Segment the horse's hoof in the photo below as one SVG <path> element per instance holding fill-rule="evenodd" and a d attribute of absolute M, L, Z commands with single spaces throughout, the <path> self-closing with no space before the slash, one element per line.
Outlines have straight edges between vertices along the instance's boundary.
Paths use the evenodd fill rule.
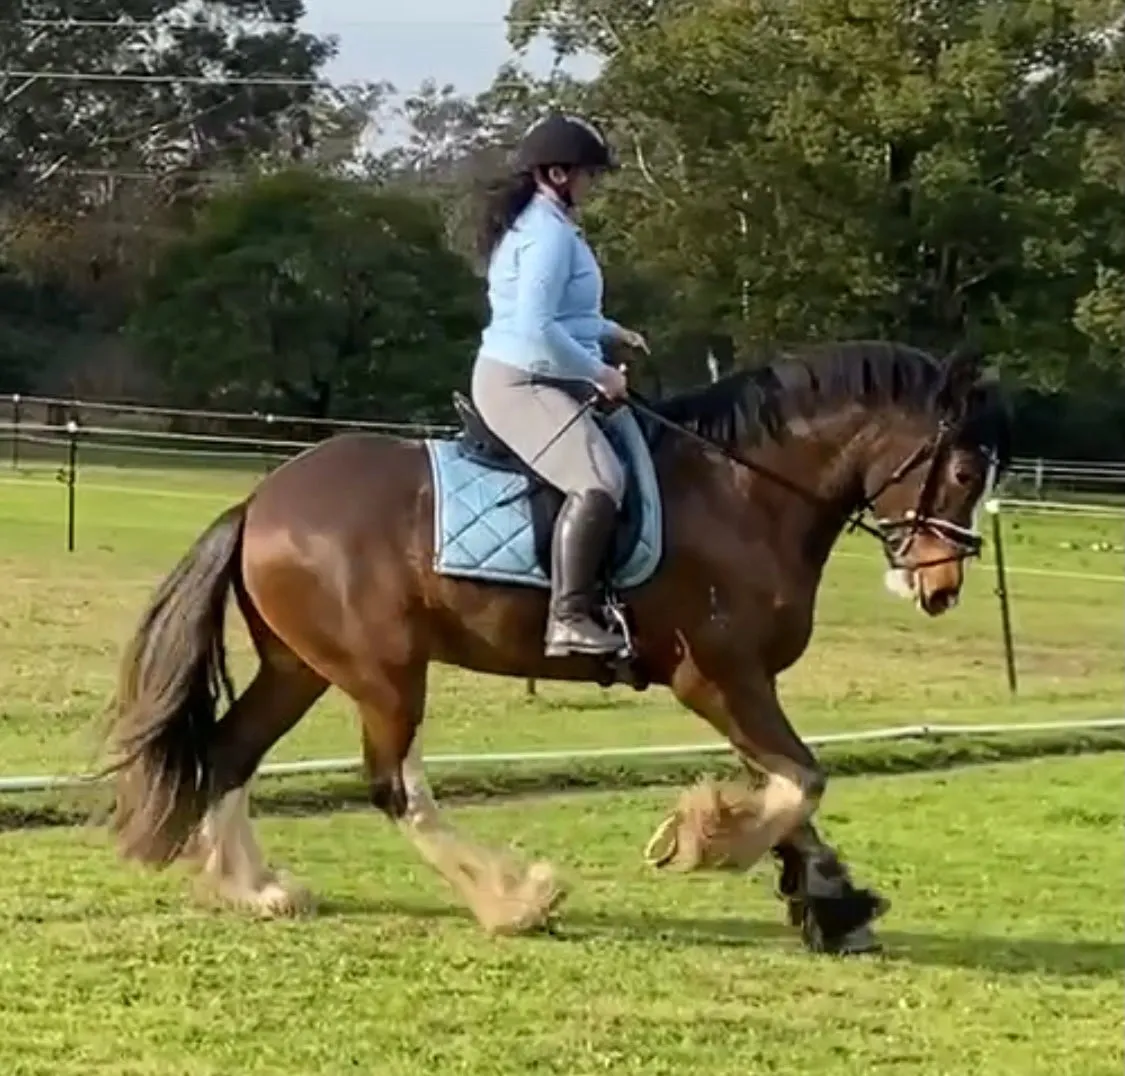
<path fill-rule="evenodd" d="M 856 929 L 841 939 L 833 953 L 842 956 L 876 954 L 883 952 L 883 946 L 869 924 Z"/>
<path fill-rule="evenodd" d="M 845 896 L 834 898 L 809 898 L 804 907 L 800 925 L 803 943 L 811 952 L 838 955 L 854 955 L 879 952 L 882 948 L 871 927 L 871 923 L 886 913 L 890 906 L 889 900 L 869 890 L 854 890 Z M 795 910 L 791 904 L 790 913 L 794 914 Z"/>

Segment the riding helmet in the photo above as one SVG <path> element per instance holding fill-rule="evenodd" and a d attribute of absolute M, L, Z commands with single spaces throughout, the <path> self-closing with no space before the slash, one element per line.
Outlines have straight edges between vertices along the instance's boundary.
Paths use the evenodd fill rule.
<path fill-rule="evenodd" d="M 617 164 L 611 149 L 603 134 L 589 121 L 576 116 L 556 113 L 541 120 L 531 127 L 522 139 L 515 156 L 516 171 L 527 172 L 552 166 L 598 170 L 614 170 Z"/>

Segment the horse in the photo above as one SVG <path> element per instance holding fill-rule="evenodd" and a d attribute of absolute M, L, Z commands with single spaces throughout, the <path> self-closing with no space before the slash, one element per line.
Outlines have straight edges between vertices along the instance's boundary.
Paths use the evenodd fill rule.
<path fill-rule="evenodd" d="M 354 432 L 335 436 L 288 460 L 214 520 L 154 592 L 121 659 L 120 675 L 102 735 L 116 796 L 107 822 L 121 856 L 158 869 L 180 859 L 224 902 L 262 916 L 298 915 L 314 907 L 308 888 L 264 859 L 248 814 L 248 785 L 265 755 L 333 685 L 351 697 L 358 711 L 370 800 L 448 883 L 490 935 L 551 929 L 566 891 L 553 864 L 474 844 L 442 815 L 426 778 L 420 736 L 431 662 L 511 677 L 607 683 L 606 660 L 585 655 L 546 659 L 541 648 L 547 608 L 545 587 L 440 571 L 438 552 L 451 493 L 437 486 L 439 454 L 449 467 L 468 465 L 465 445 Z M 648 577 L 620 592 L 632 626 L 630 669 L 644 671 L 638 686 L 663 685 L 728 741 L 746 773 L 736 782 L 694 785 L 654 833 L 645 854 L 656 869 L 750 869 L 770 853 L 779 869 L 779 896 L 807 949 L 839 953 L 879 948 L 872 924 L 890 906 L 882 894 L 855 885 L 849 868 L 812 821 L 827 787 L 826 774 L 777 699 L 777 677 L 801 658 L 813 633 L 818 588 L 832 548 L 846 526 L 859 527 L 879 541 L 893 587 L 933 618 L 956 606 L 968 560 L 980 553 L 976 511 L 1007 459 L 1008 417 L 1002 393 L 972 348 L 941 358 L 900 343 L 853 340 L 774 352 L 766 363 L 653 403 L 635 401 L 615 415 L 641 436 L 661 508 L 655 565 Z M 250 684 L 238 695 L 227 668 L 223 624 L 231 595 L 246 623 L 259 663 Z M 495 442 L 473 472 L 526 483 L 503 503 L 528 508 L 537 491 Z M 545 501 L 547 531 L 558 502 Z"/>

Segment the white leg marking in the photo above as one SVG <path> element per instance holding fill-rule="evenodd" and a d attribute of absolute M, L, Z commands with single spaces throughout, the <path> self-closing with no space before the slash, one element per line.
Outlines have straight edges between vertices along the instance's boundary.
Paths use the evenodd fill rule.
<path fill-rule="evenodd" d="M 304 888 L 286 875 L 273 872 L 267 865 L 254 833 L 248 810 L 249 790 L 248 785 L 226 795 L 206 812 L 199 834 L 199 852 L 201 863 L 201 879 L 225 902 L 248 910 L 263 917 L 290 916 L 307 910 L 311 905 L 311 896 Z"/>
<path fill-rule="evenodd" d="M 464 899 L 481 925 L 490 933 L 505 934 L 520 933 L 543 925 L 564 893 L 548 863 L 536 863 L 526 869 L 506 855 L 476 845 L 459 835 L 442 817 L 426 777 L 422 761 L 420 736 L 416 734 L 412 747 L 402 766 L 402 776 L 407 798 L 407 813 L 398 825 L 418 851 Z"/>

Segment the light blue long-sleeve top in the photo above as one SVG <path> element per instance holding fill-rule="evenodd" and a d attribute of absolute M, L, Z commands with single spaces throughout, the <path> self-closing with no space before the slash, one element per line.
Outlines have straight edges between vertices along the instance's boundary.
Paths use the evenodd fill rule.
<path fill-rule="evenodd" d="M 601 307 L 604 287 L 601 270 L 586 240 L 562 207 L 545 194 L 538 192 L 494 249 L 488 267 L 488 296 L 492 318 L 483 332 L 478 356 L 533 372 L 563 378 L 592 379 L 603 366 L 602 342 L 620 331 L 616 323 L 602 316 Z"/>

